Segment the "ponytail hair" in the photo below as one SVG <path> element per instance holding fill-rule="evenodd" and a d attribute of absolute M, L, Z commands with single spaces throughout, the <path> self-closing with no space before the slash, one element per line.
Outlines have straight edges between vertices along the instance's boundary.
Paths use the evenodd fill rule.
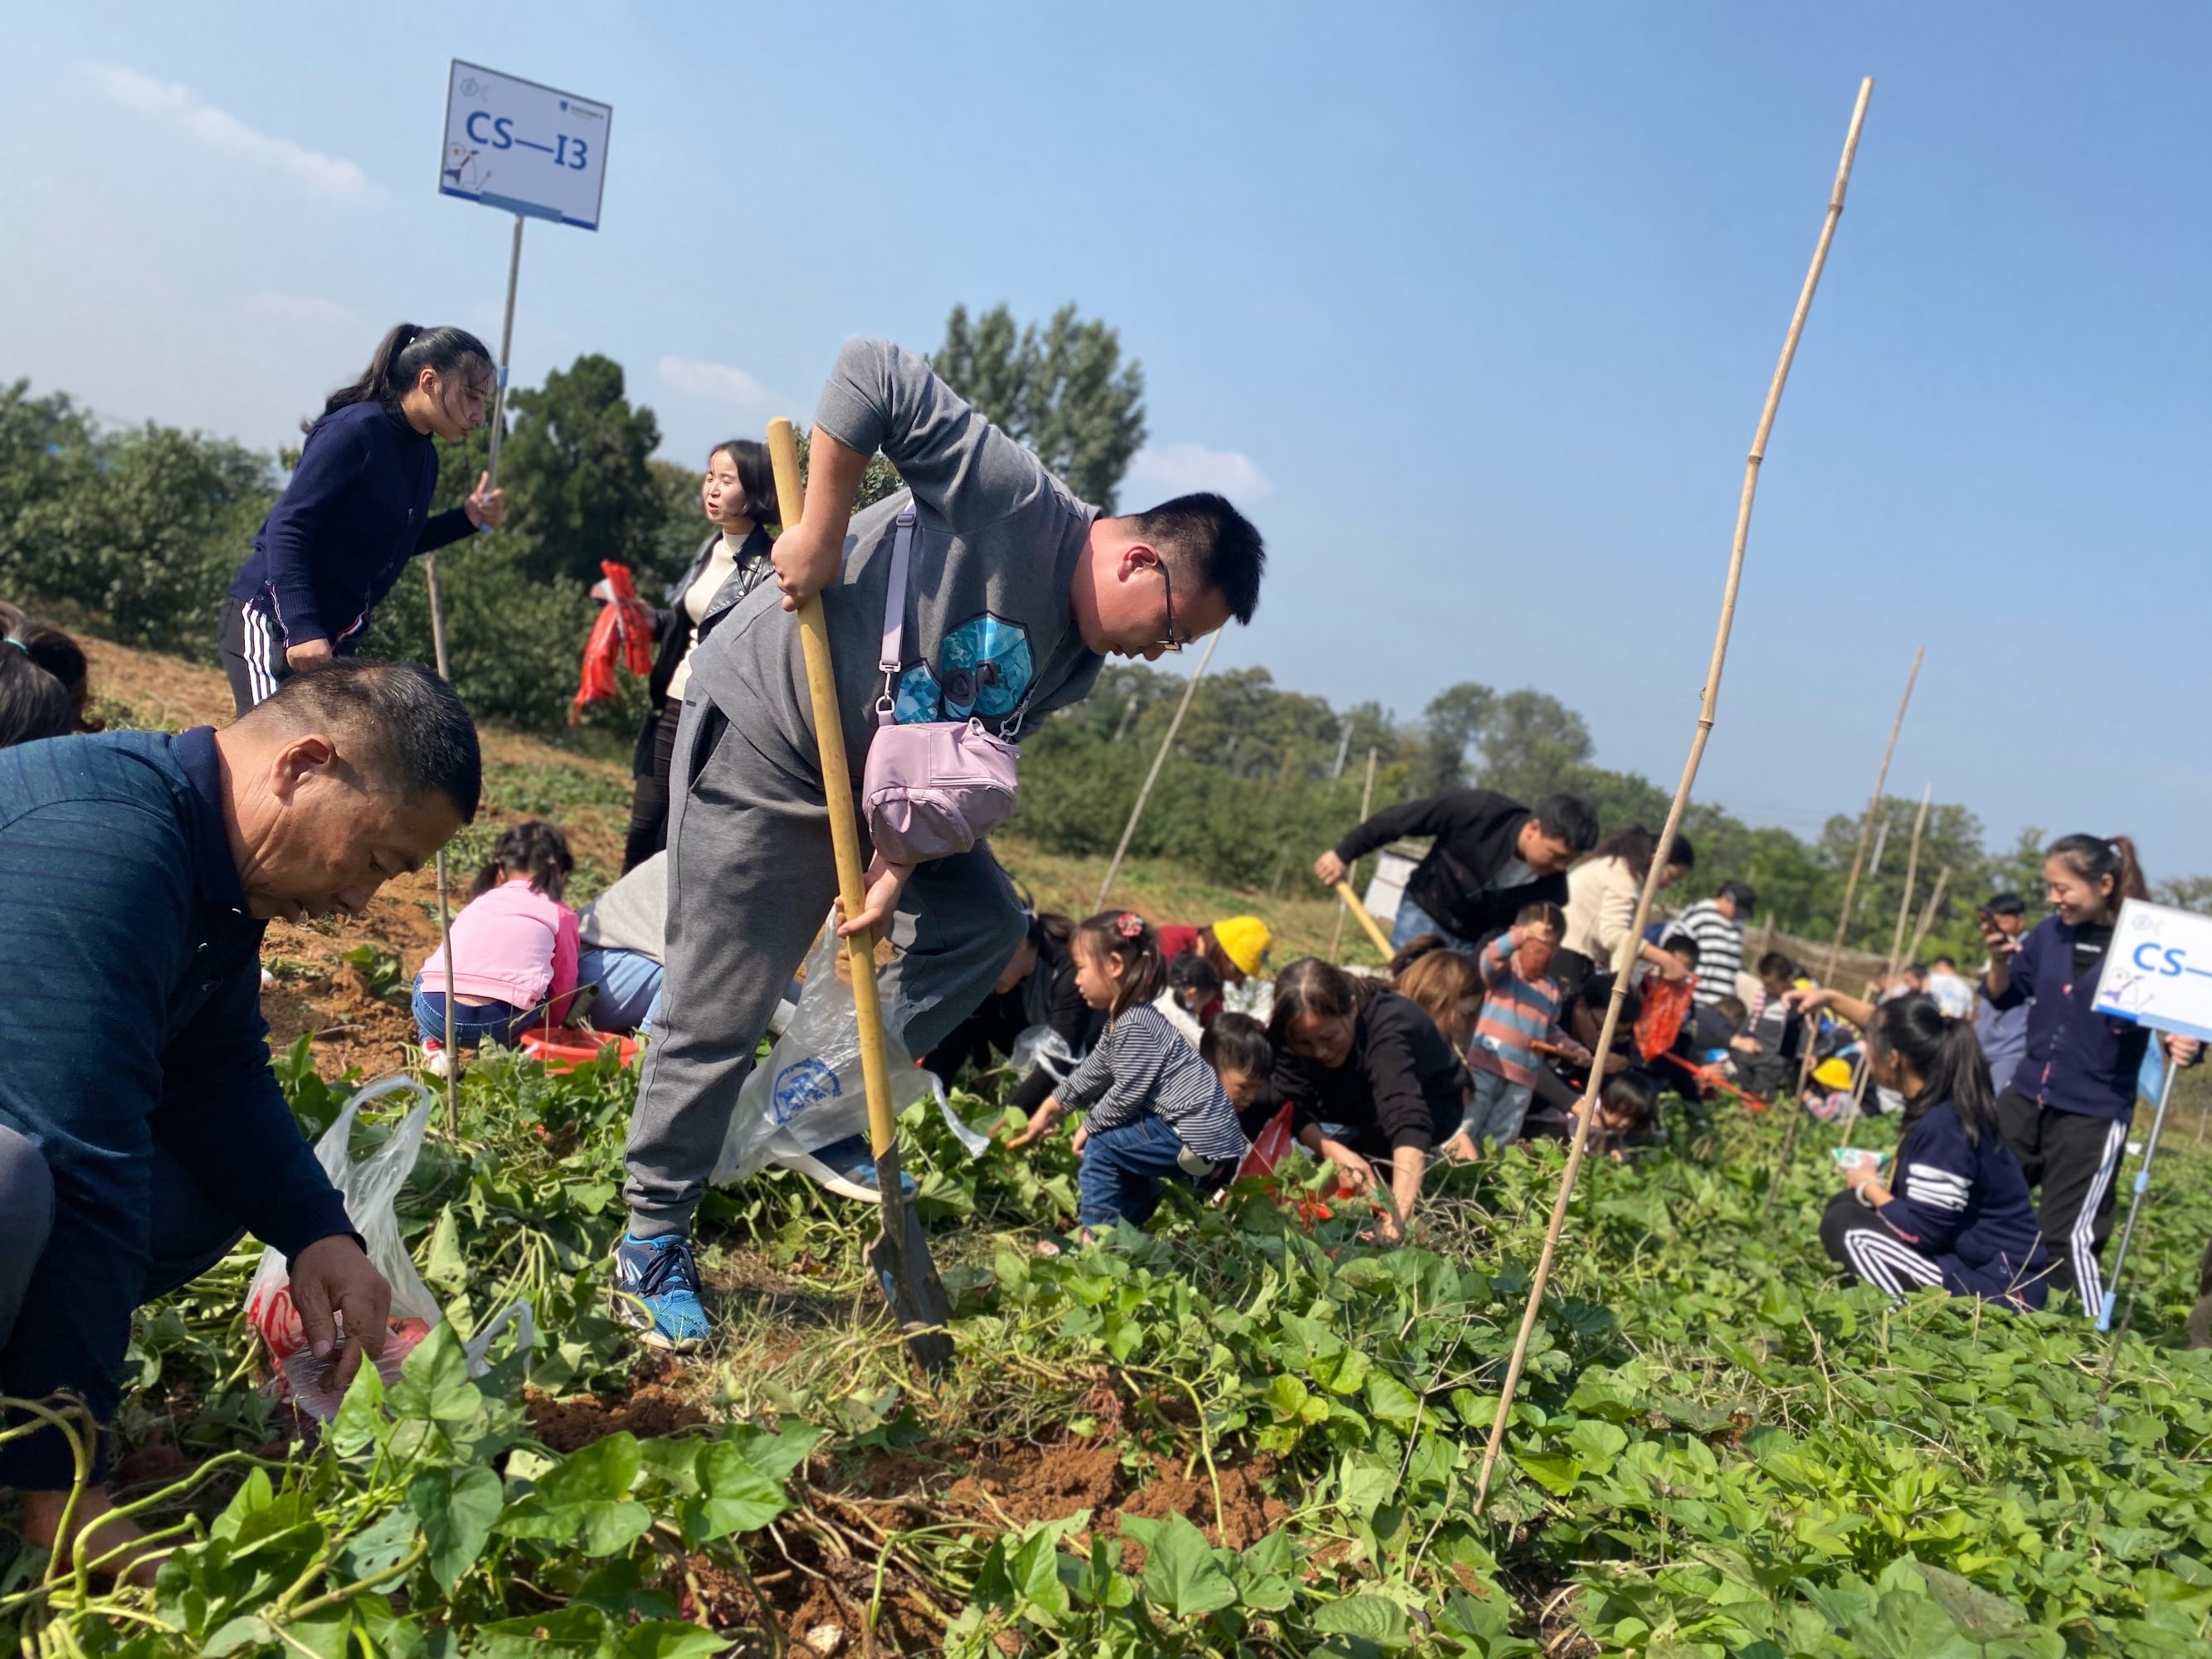
<path fill-rule="evenodd" d="M 2123 836 L 2107 838 L 2083 834 L 2063 836 L 2045 848 L 2045 858 L 2060 858 L 2075 874 L 2095 885 L 2109 876 L 2114 881 L 2110 901 L 2115 909 L 2124 898 L 2148 900 L 2150 896 L 2131 838 Z"/>
<path fill-rule="evenodd" d="M 62 683 L 33 659 L 25 641 L 12 634 L 0 638 L 0 748 L 66 735 L 72 730 L 73 713 L 70 695 Z"/>
<path fill-rule="evenodd" d="M 1124 964 L 1109 1012 L 1110 1018 L 1157 998 L 1164 982 L 1165 961 L 1156 930 L 1132 911 L 1097 914 L 1075 927 L 1071 942 L 1100 957 L 1118 957 Z"/>
<path fill-rule="evenodd" d="M 736 471 L 745 498 L 746 515 L 761 526 L 781 525 L 781 510 L 768 452 L 763 443 L 749 439 L 730 439 L 716 445 L 709 453 L 707 462 L 710 467 L 717 456 L 728 455 Z"/>
<path fill-rule="evenodd" d="M 375 401 L 393 410 L 425 368 L 475 383 L 490 378 L 494 363 L 487 347 L 470 331 L 450 326 L 422 327 L 407 322 L 394 326 L 379 343 L 367 368 L 355 382 L 331 392 L 320 417 L 302 422 L 302 430 L 311 434 L 320 420 L 356 404 Z"/>
<path fill-rule="evenodd" d="M 533 890 L 558 902 L 562 899 L 568 878 L 573 872 L 574 860 L 561 830 L 544 820 L 529 820 L 507 828 L 496 840 L 493 857 L 480 871 L 471 889 L 471 897 L 479 896 L 510 879 L 526 877 Z"/>
<path fill-rule="evenodd" d="M 1969 1141 L 1978 1144 L 1984 1134 L 1997 1133 L 1995 1094 L 1987 1063 L 1971 1021 L 1947 1018 L 1930 997 L 1915 993 L 1881 1006 L 1875 1024 L 1874 1042 L 1880 1049 L 1896 1054 L 1924 1081 L 1922 1090 L 1906 1105 L 1900 1132 L 1908 1132 L 1928 1110 L 1947 1100 L 1953 1104 Z"/>

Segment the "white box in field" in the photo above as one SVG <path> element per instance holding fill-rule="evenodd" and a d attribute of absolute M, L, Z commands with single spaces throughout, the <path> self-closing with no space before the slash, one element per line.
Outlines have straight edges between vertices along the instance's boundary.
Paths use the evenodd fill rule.
<path fill-rule="evenodd" d="M 1364 908 L 1372 915 L 1386 922 L 1394 922 L 1408 880 L 1417 866 L 1417 860 L 1395 851 L 1386 850 L 1380 854 L 1376 869 L 1368 885 L 1363 898 Z"/>

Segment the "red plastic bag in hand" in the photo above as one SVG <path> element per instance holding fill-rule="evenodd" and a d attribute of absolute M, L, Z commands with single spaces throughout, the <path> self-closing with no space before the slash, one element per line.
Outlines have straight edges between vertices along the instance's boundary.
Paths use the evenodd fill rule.
<path fill-rule="evenodd" d="M 650 676 L 653 665 L 654 611 L 637 598 L 631 573 L 624 564 L 605 560 L 600 563 L 605 580 L 592 591 L 606 601 L 595 622 L 583 653 L 578 690 L 571 706 L 570 725 L 578 724 L 586 704 L 616 695 L 617 668 L 623 668 L 636 677 Z"/>

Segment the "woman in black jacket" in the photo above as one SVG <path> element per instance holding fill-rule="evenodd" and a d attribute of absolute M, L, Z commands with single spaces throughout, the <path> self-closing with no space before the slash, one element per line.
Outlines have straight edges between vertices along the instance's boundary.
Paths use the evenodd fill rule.
<path fill-rule="evenodd" d="M 1294 1132 L 1310 1152 L 1335 1165 L 1342 1183 L 1364 1192 L 1378 1184 L 1374 1160 L 1387 1160 L 1391 1173 L 1376 1235 L 1386 1243 L 1399 1243 L 1413 1214 L 1431 1153 L 1457 1130 L 1469 1098 L 1470 1079 L 1465 1066 L 1423 1008 L 1379 981 L 1355 977 L 1325 962 L 1310 957 L 1288 964 L 1277 981 L 1269 1030 L 1277 1058 L 1274 1081 L 1279 1094 L 1294 1103 Z"/>
<path fill-rule="evenodd" d="M 672 751 L 689 677 L 690 655 L 727 614 L 772 571 L 769 556 L 772 539 L 763 523 L 775 518 L 773 477 L 763 445 L 747 440 L 732 440 L 717 446 L 709 456 L 700 497 L 706 517 L 715 528 L 703 539 L 684 575 L 671 585 L 657 619 L 658 649 L 648 686 L 648 703 L 633 756 L 634 799 L 623 868 L 624 874 L 665 848 Z"/>

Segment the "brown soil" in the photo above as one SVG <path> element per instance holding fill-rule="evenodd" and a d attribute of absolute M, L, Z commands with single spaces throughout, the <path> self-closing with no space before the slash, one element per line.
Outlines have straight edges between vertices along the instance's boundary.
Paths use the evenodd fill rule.
<path fill-rule="evenodd" d="M 627 1431 L 642 1439 L 664 1436 L 713 1420 L 699 1405 L 658 1381 L 639 1381 L 624 1395 L 557 1400 L 532 1390 L 526 1395 L 525 1409 L 538 1440 L 552 1450 L 567 1455 L 612 1434 Z"/>

